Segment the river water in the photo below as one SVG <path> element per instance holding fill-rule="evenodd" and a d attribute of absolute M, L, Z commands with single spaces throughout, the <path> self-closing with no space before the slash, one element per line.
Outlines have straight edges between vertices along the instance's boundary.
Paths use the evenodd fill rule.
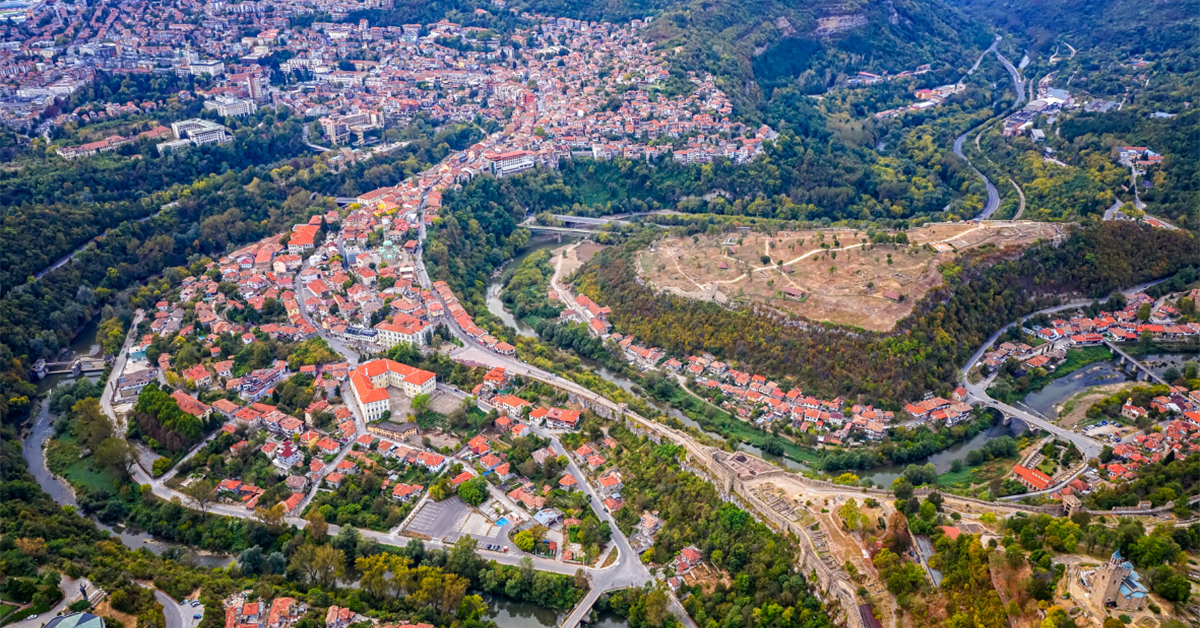
<path fill-rule="evenodd" d="M 965 460 L 968 453 L 983 446 L 989 440 L 1005 436 L 1016 436 L 1012 426 L 998 425 L 993 425 L 970 439 L 957 443 L 942 451 L 934 454 L 923 459 L 900 465 L 891 465 L 876 467 L 866 471 L 853 472 L 862 479 L 872 479 L 877 486 L 890 486 L 893 481 L 902 475 L 905 468 L 910 464 L 923 465 L 927 463 L 933 463 L 939 474 L 949 472 L 954 460 Z"/>
<path fill-rule="evenodd" d="M 54 433 L 53 420 L 49 406 L 49 392 L 58 385 L 75 381 L 71 375 L 49 375 L 37 383 L 39 390 L 45 397 L 40 404 L 32 429 L 22 445 L 28 469 L 43 490 L 58 504 L 78 508 L 78 502 L 72 489 L 68 483 L 54 475 L 47 467 L 44 449 L 46 442 Z M 223 567 L 233 562 L 233 556 L 195 552 L 184 545 L 156 539 L 149 534 L 126 528 L 108 526 L 92 518 L 98 527 L 109 532 L 129 548 L 134 550 L 145 547 L 158 555 L 173 547 L 184 551 L 185 560 L 202 567 Z M 76 337 L 59 361 L 72 361 L 78 357 L 99 356 L 101 349 L 97 341 L 98 317 L 87 324 Z"/>
<path fill-rule="evenodd" d="M 505 325 L 515 330 L 518 335 L 525 337 L 537 337 L 536 332 L 533 328 L 516 318 L 506 307 L 500 297 L 503 290 L 502 277 L 504 270 L 517 267 L 527 258 L 534 253 L 544 250 L 557 248 L 577 241 L 578 237 L 564 237 L 561 242 L 554 240 L 539 241 L 532 244 L 523 252 L 507 262 L 499 269 L 495 277 L 487 287 L 486 294 L 486 306 L 489 311 L 501 319 Z"/>
<path fill-rule="evenodd" d="M 536 331 L 513 315 L 506 307 L 501 297 L 503 290 L 501 278 L 504 269 L 517 266 L 533 253 L 541 250 L 554 249 L 573 242 L 579 238 L 564 237 L 562 242 L 552 241 L 544 241 L 535 243 L 501 267 L 501 270 L 487 287 L 486 294 L 486 305 L 489 311 L 501 319 L 505 325 L 515 330 L 518 335 L 528 337 L 537 337 Z M 629 393 L 634 394 L 635 382 L 622 374 L 611 370 L 599 362 L 579 355 L 581 362 L 601 378 L 620 387 Z M 784 457 L 765 453 L 756 446 L 739 442 L 736 448 L 793 471 L 801 472 L 810 469 L 806 465 Z M 718 441 L 726 440 L 721 435 L 704 429 L 701 425 L 678 410 L 669 406 L 651 401 L 662 412 Z"/>
<path fill-rule="evenodd" d="M 1015 404 L 1019 407 L 1030 410 L 1052 421 L 1056 416 L 1055 406 L 1063 403 L 1075 395 L 1091 387 L 1125 382 L 1132 380 L 1127 374 L 1117 367 L 1116 363 L 1111 361 L 1096 363 L 1080 369 L 1064 377 L 1053 381 L 1041 390 L 1029 394 L 1022 400 Z"/>
<path fill-rule="evenodd" d="M 483 595 L 489 610 L 486 618 L 493 620 L 501 628 L 549 628 L 558 626 L 563 618 L 563 613 L 528 602 L 522 602 L 499 596 Z M 593 628 L 628 628 L 628 620 L 610 611 L 598 613 L 596 624 L 587 624 Z"/>
<path fill-rule="evenodd" d="M 1017 404 L 1049 418 L 1054 418 L 1054 406 L 1062 403 L 1074 395 L 1092 386 L 1129 380 L 1113 361 L 1094 364 L 1053 382 L 1040 391 L 1031 394 Z M 983 446 L 989 439 L 1007 435 L 1016 436 L 1012 426 L 997 425 L 985 430 L 967 441 L 958 443 L 941 452 L 914 463 L 921 465 L 932 462 L 940 473 L 948 472 L 954 460 L 965 460 L 968 453 Z M 489 310 L 520 335 L 528 337 L 536 337 L 536 331 L 515 317 L 505 306 L 501 298 L 503 286 L 498 275 L 487 287 L 486 303 Z M 580 356 L 581 361 L 600 377 L 633 394 L 636 383 L 622 374 L 613 371 L 596 361 Z M 750 444 L 738 442 L 736 448 L 793 471 L 802 472 L 810 469 L 807 465 L 781 456 L 771 455 Z M 871 478 L 877 485 L 887 486 L 904 472 L 905 465 L 888 465 L 857 473 L 861 479 Z M 1161 375 L 1170 365 L 1180 369 L 1185 361 L 1197 359 L 1195 355 L 1149 355 L 1143 360 L 1157 373 Z M 675 408 L 655 403 L 656 407 L 664 413 L 718 441 L 725 440 L 721 435 L 704 429 L 701 425 Z M 532 245 L 502 268 L 518 265 L 530 255 L 537 251 L 556 248 L 563 244 L 552 241 L 543 241 Z M 574 240 L 564 238 L 564 244 Z"/>
<path fill-rule="evenodd" d="M 1062 404 L 1077 394 L 1095 386 L 1129 382 L 1133 383 L 1133 376 L 1119 367 L 1116 361 L 1106 361 L 1092 364 L 1078 370 L 1062 378 L 1054 380 L 1041 390 L 1028 394 L 1018 405 L 1050 419 L 1056 418 L 1055 406 Z M 1173 367 L 1180 370 L 1185 362 L 1198 359 L 1195 354 L 1150 354 L 1140 360 L 1160 377 L 1167 369 Z"/>

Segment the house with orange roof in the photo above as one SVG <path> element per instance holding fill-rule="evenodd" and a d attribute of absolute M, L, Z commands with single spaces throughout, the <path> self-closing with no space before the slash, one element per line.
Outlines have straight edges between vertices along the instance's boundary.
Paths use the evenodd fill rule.
<path fill-rule="evenodd" d="M 280 502 L 283 505 L 285 513 L 289 515 L 293 514 L 300 503 L 304 498 L 304 493 L 292 493 L 287 499 Z"/>
<path fill-rule="evenodd" d="M 1016 465 L 1013 470 L 1017 480 L 1028 488 L 1035 491 L 1041 491 L 1050 487 L 1052 480 L 1049 476 L 1042 472 L 1035 469 L 1029 469 L 1021 465 Z"/>
<path fill-rule="evenodd" d="M 493 367 L 485 376 L 483 382 L 484 387 L 488 389 L 495 390 L 502 389 L 508 385 L 510 379 L 506 373 L 506 370 L 502 367 Z"/>
<path fill-rule="evenodd" d="M 500 395 L 492 398 L 489 403 L 501 413 L 513 419 L 521 417 L 524 409 L 532 406 L 529 402 L 513 395 Z"/>
<path fill-rule="evenodd" d="M 285 626 L 290 626 L 300 619 L 307 610 L 307 605 L 298 603 L 294 598 L 286 597 L 273 599 L 266 623 L 266 628 L 282 628 Z"/>
<path fill-rule="evenodd" d="M 424 488 L 422 485 L 416 484 L 412 485 L 404 483 L 398 483 L 393 489 L 392 493 L 394 499 L 403 502 L 407 502 L 420 495 Z"/>
<path fill-rule="evenodd" d="M 182 375 L 196 384 L 197 388 L 207 388 L 212 385 L 212 377 L 208 370 L 201 364 L 197 364 L 190 368 L 183 371 Z"/>
<path fill-rule="evenodd" d="M 195 417 L 205 420 L 212 414 L 212 408 L 208 405 L 203 403 L 182 391 L 177 389 L 170 395 L 176 402 L 180 410 Z"/>
<path fill-rule="evenodd" d="M 620 474 L 614 472 L 610 472 L 601 477 L 597 482 L 599 486 L 599 492 L 604 495 L 609 496 L 618 494 L 623 487 L 622 480 Z"/>
<path fill-rule="evenodd" d="M 468 441 L 467 446 L 473 455 L 478 456 L 484 455 L 491 450 L 490 443 L 487 438 L 481 434 L 474 437 Z"/>
<path fill-rule="evenodd" d="M 508 497 L 514 501 L 519 503 L 529 510 L 540 509 L 545 506 L 545 498 L 540 496 L 534 495 L 528 491 L 523 487 L 518 487 L 508 493 Z"/>

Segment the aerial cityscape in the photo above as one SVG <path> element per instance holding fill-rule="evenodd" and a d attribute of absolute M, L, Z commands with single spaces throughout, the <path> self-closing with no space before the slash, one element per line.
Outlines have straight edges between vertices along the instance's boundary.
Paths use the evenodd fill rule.
<path fill-rule="evenodd" d="M 1200 2 L 921 0 L 879 3 L 671 2 L 303 0 L 16 0 L 0 3 L 0 365 L 0 625 L 18 628 L 580 628 L 1180 628 L 1200 624 L 1200 143 Z"/>

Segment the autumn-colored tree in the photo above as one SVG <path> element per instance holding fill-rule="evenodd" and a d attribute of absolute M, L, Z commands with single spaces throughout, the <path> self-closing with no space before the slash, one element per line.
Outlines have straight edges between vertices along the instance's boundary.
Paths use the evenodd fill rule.
<path fill-rule="evenodd" d="M 255 519 L 269 529 L 272 533 L 277 534 L 281 533 L 285 526 L 285 519 L 286 513 L 284 507 L 280 502 L 272 506 L 260 506 L 255 509 L 254 514 Z"/>
<path fill-rule="evenodd" d="M 191 500 L 202 513 L 202 519 L 206 516 L 209 504 L 214 497 L 215 485 L 213 481 L 207 479 L 195 480 L 184 487 L 180 490 Z"/>
<path fill-rule="evenodd" d="M 324 543 L 327 537 L 328 529 L 328 524 L 324 516 L 315 506 L 306 517 L 307 524 L 305 528 L 307 538 L 317 544 Z"/>

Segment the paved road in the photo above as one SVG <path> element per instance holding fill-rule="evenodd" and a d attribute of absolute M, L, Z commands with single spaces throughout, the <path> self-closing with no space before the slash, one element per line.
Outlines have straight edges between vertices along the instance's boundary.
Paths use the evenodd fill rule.
<path fill-rule="evenodd" d="M 1103 216 L 1103 220 L 1110 221 L 1114 219 L 1116 213 L 1123 205 L 1123 201 L 1118 198 L 1114 202 L 1105 212 Z"/>
<path fill-rule="evenodd" d="M 962 147 L 968 135 L 990 122 L 989 120 L 970 129 L 955 139 L 953 146 L 953 151 L 955 155 L 967 162 L 978 177 L 984 181 L 987 192 L 987 200 L 981 212 L 976 216 L 974 220 L 987 220 L 999 208 L 1000 202 L 998 191 L 994 184 L 973 165 L 963 152 Z M 990 48 L 984 51 L 974 65 L 960 81 L 960 83 L 977 69 L 982 60 L 988 53 L 993 52 L 1009 72 L 1013 80 L 1016 98 L 1012 111 L 1018 109 L 1025 100 L 1025 82 L 1016 68 L 999 52 L 997 47 L 1002 38 L 998 35 Z"/>
<path fill-rule="evenodd" d="M 120 435 L 125 434 L 125 425 L 118 421 L 112 410 L 112 403 L 115 392 L 115 387 L 128 361 L 129 351 L 137 335 L 137 328 L 144 316 L 144 311 L 140 309 L 136 311 L 125 341 L 119 353 L 114 362 L 109 379 L 105 386 L 100 399 L 101 407 L 106 410 L 116 426 L 116 433 Z"/>
<path fill-rule="evenodd" d="M 627 221 L 619 219 L 615 216 L 596 218 L 585 217 L 581 216 L 561 215 L 554 215 L 555 219 L 568 223 L 572 223 L 596 225 L 614 224 L 621 225 L 632 224 Z"/>
<path fill-rule="evenodd" d="M 162 605 L 167 628 L 195 628 L 201 621 L 193 617 L 197 614 L 204 615 L 204 606 L 191 607 L 186 600 L 182 603 L 178 603 L 159 589 L 153 589 L 157 601 Z"/>
<path fill-rule="evenodd" d="M 1040 314 L 1047 314 L 1076 309 L 1091 304 L 1094 300 L 1077 300 L 1065 304 L 1039 310 L 1001 328 L 990 337 L 961 369 L 960 380 L 969 393 L 969 397 L 983 405 L 994 407 L 1010 416 L 1014 416 L 1032 426 L 1036 426 L 1076 445 L 1086 459 L 1097 456 L 1103 447 L 1102 443 L 1084 435 L 1066 429 L 1025 411 L 994 400 L 986 392 L 987 385 L 990 380 L 984 380 L 977 384 L 970 384 L 966 373 L 981 359 L 983 354 L 996 342 L 1000 335 L 1012 327 Z M 1154 285 L 1166 281 L 1167 277 L 1135 286 L 1124 292 L 1127 297 L 1137 294 Z M 1108 301 L 1108 297 L 1096 300 L 1102 304 Z"/>
<path fill-rule="evenodd" d="M 90 595 L 94 587 L 88 579 L 75 580 L 63 575 L 58 586 L 63 594 L 63 599 L 53 606 L 46 612 L 39 614 L 35 617 L 25 619 L 8 625 L 11 628 L 39 628 L 51 620 L 60 612 L 66 612 L 69 604 L 82 598 L 78 587 L 81 582 L 87 585 L 87 590 Z"/>
<path fill-rule="evenodd" d="M 977 220 L 986 220 L 998 209 L 1000 202 L 998 191 L 992 182 L 980 171 L 975 167 L 965 155 L 962 149 L 964 143 L 968 135 L 978 129 L 985 122 L 980 125 L 969 130 L 956 138 L 953 145 L 953 150 L 956 156 L 965 161 L 972 169 L 975 174 L 984 182 L 987 193 L 987 200 L 982 211 L 974 218 Z"/>
<path fill-rule="evenodd" d="M 305 123 L 302 128 L 302 138 L 304 142 L 308 147 L 318 151 L 319 152 L 328 152 L 332 150 L 330 148 L 314 144 L 309 141 L 310 133 L 311 133 L 310 126 L 311 123 Z"/>
<path fill-rule="evenodd" d="M 1013 81 L 1016 94 L 1016 100 L 1013 106 L 1013 110 L 1018 109 L 1026 99 L 1026 82 L 1021 76 L 1017 68 L 997 50 L 996 53 L 997 57 L 1008 71 Z"/>
<path fill-rule="evenodd" d="M 990 47 L 983 51 L 972 67 L 959 81 L 960 84 L 977 69 L 986 55 L 997 50 L 998 43 L 1002 40 L 1002 36 L 997 35 Z"/>

